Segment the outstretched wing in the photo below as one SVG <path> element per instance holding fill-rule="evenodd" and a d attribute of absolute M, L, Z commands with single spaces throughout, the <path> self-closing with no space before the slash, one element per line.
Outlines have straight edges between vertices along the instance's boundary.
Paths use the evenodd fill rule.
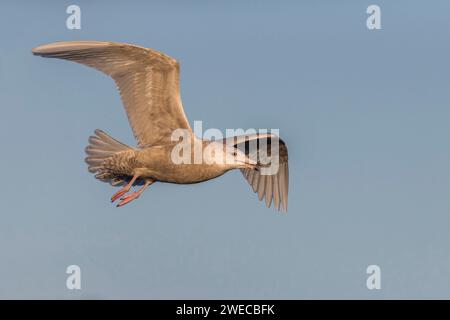
<path fill-rule="evenodd" d="M 72 42 L 59 42 L 37 47 L 32 50 L 33 54 L 45 57 L 71 60 L 94 68 L 110 76 L 115 80 L 123 102 L 131 126 L 139 147 L 162 144 L 170 142 L 172 131 L 179 128 L 191 130 L 184 112 L 180 96 L 179 81 L 179 64 L 175 59 L 154 50 L 122 43 L 90 41 L 76 41 Z"/>
<path fill-rule="evenodd" d="M 286 144 L 276 136 L 272 134 L 254 134 L 235 137 L 234 143 L 236 147 L 243 151 L 248 155 L 250 159 L 258 161 L 260 168 L 259 170 L 247 169 L 240 169 L 252 188 L 254 192 L 258 194 L 259 200 L 265 199 L 266 206 L 270 207 L 272 202 L 276 210 L 282 210 L 287 211 L 289 178 L 288 159 L 288 152 Z M 263 172 L 264 168 L 263 164 L 271 166 L 278 158 L 278 170 L 268 175 Z M 278 150 L 272 153 L 271 148 L 272 143 L 275 147 L 278 142 Z"/>

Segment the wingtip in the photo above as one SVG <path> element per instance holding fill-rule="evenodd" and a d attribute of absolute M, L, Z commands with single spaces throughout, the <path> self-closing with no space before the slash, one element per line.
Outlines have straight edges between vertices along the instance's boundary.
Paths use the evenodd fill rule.
<path fill-rule="evenodd" d="M 44 56 L 50 54 L 55 54 L 70 50 L 82 49 L 107 46 L 110 42 L 96 41 L 58 41 L 60 42 L 55 42 L 38 46 L 32 49 L 32 53 L 35 55 Z"/>
<path fill-rule="evenodd" d="M 41 56 L 47 54 L 45 53 L 54 52 L 55 48 L 57 48 L 57 44 L 59 43 L 50 43 L 52 44 L 41 45 L 33 48 L 32 50 L 32 54 L 35 55 Z"/>
<path fill-rule="evenodd" d="M 31 50 L 31 51 L 33 55 L 39 55 L 39 48 L 41 47 L 36 47 Z"/>
<path fill-rule="evenodd" d="M 285 207 L 285 204 L 281 203 L 279 205 L 274 207 L 280 214 L 286 214 L 288 213 L 287 204 Z"/>

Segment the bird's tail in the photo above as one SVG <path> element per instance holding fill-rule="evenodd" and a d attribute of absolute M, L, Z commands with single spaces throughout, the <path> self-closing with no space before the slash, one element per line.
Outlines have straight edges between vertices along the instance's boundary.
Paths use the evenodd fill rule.
<path fill-rule="evenodd" d="M 103 181 L 111 183 L 113 185 L 118 185 L 123 183 L 123 179 L 110 174 L 104 170 L 104 164 L 105 160 L 122 151 L 131 149 L 132 148 L 113 138 L 101 130 L 97 129 L 95 131 L 95 135 L 89 137 L 89 145 L 85 149 L 87 156 L 84 161 L 88 164 L 88 172 L 97 173 L 95 177 Z"/>

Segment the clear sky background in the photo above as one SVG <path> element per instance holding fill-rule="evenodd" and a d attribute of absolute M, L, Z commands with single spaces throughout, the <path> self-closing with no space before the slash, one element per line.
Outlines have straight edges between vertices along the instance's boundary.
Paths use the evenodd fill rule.
<path fill-rule="evenodd" d="M 1 1 L 0 35 L 1 168 L 0 202 L 0 298 L 365 298 L 450 298 L 450 88 L 450 3 L 446 1 L 308 1 L 73 1 Z M 290 194 L 288 215 L 280 214 L 261 203 L 237 170 L 209 182 L 187 186 L 154 183 L 138 201 L 117 209 L 108 200 L 117 189 L 93 179 L 83 160 L 88 137 L 98 127 L 121 141 L 134 145 L 134 139 L 112 79 L 96 71 L 71 62 L 33 57 L 30 50 L 37 45 L 64 40 L 104 40 L 128 42 L 159 50 L 181 61 L 182 98 L 189 121 L 202 120 L 205 128 L 279 128 L 290 150 Z M 375 3 L 381 7 L 382 30 L 370 31 L 366 28 L 366 6 Z M 82 11 L 82 30 L 68 30 L 65 25 L 67 5 L 78 4 Z M 66 268 L 73 263 L 82 269 L 82 290 L 66 290 Z M 372 264 L 381 266 L 381 291 L 366 289 L 366 267 Z"/>

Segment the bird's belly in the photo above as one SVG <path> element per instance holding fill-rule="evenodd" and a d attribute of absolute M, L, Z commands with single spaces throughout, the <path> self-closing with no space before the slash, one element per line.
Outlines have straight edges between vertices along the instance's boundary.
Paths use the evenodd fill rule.
<path fill-rule="evenodd" d="M 182 184 L 191 184 L 206 181 L 218 177 L 227 171 L 217 165 L 193 164 L 177 164 L 179 165 L 170 164 L 168 165 L 160 165 L 156 167 L 149 167 L 144 169 L 140 174 L 147 177 L 163 182 Z"/>

